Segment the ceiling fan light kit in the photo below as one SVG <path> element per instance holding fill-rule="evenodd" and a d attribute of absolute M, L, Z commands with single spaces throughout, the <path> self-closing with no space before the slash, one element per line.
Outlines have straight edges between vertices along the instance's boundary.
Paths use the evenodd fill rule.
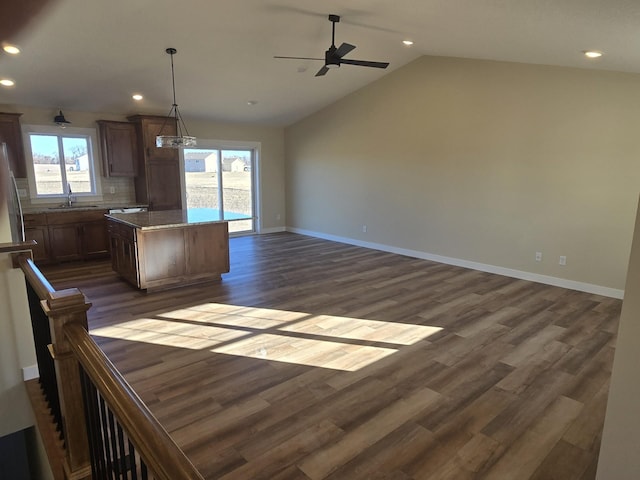
<path fill-rule="evenodd" d="M 340 22 L 340 16 L 331 13 L 328 17 L 329 21 L 332 22 L 332 43 L 328 50 L 326 50 L 324 58 L 302 57 L 274 56 L 274 58 L 285 59 L 308 60 L 324 60 L 324 66 L 317 72 L 315 76 L 323 76 L 331 69 L 338 68 L 343 64 L 385 69 L 390 64 L 387 62 L 377 62 L 342 58 L 357 47 L 347 43 L 342 43 L 339 48 L 335 46 L 335 25 Z"/>
<path fill-rule="evenodd" d="M 174 68 L 173 57 L 178 51 L 174 48 L 168 48 L 164 51 L 171 56 L 171 72 L 172 80 L 173 102 L 172 107 L 156 138 L 156 147 L 161 148 L 176 148 L 195 147 L 197 144 L 196 137 L 190 136 L 178 108 L 176 100 Z M 176 126 L 176 135 L 161 135 L 169 119 L 174 121 Z"/>

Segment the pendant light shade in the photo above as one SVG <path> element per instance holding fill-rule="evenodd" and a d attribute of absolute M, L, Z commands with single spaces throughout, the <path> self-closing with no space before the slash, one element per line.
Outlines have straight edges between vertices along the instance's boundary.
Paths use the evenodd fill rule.
<path fill-rule="evenodd" d="M 190 136 L 178 108 L 176 100 L 174 68 L 173 57 L 178 51 L 174 48 L 167 48 L 166 53 L 170 55 L 171 61 L 171 72 L 172 80 L 173 102 L 172 107 L 156 138 L 156 146 L 160 148 L 179 148 L 192 147 L 196 146 L 196 137 Z M 176 135 L 163 135 L 163 130 L 169 121 L 175 122 L 176 130 Z"/>
<path fill-rule="evenodd" d="M 54 123 L 61 127 L 62 128 L 66 128 L 67 125 L 71 123 L 72 122 L 67 121 L 64 116 L 61 110 L 60 110 L 58 116 L 57 114 L 54 118 Z"/>

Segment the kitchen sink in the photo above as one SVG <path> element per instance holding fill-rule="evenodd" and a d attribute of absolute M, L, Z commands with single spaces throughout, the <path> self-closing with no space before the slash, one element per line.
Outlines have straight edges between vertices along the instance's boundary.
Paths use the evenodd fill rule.
<path fill-rule="evenodd" d="M 72 205 L 70 206 L 66 204 L 60 204 L 62 205 L 52 207 L 48 207 L 48 209 L 52 210 L 67 209 L 83 209 L 98 208 L 98 206 L 96 205 L 83 205 L 85 204 Z"/>

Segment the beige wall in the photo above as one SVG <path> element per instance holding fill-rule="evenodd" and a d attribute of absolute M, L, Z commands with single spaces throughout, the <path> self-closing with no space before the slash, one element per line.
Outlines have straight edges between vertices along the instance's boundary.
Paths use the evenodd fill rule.
<path fill-rule="evenodd" d="M 441 57 L 423 57 L 286 129 L 287 223 L 292 228 L 472 262 L 615 289 L 623 289 L 640 181 L 640 75 Z M 559 255 L 567 256 L 567 266 L 558 266 Z M 535 262 L 535 251 L 543 252 L 543 262 Z"/>
<path fill-rule="evenodd" d="M 282 229 L 285 224 L 284 158 L 284 129 L 280 127 L 268 127 L 239 124 L 231 124 L 185 119 L 190 133 L 199 138 L 217 140 L 259 142 L 261 146 L 261 156 L 259 160 L 260 208 L 259 214 L 263 229 Z M 22 113 L 21 124 L 47 125 L 52 123 L 56 110 L 10 105 L 0 105 L 0 111 Z M 64 110 L 64 115 L 75 127 L 96 128 L 95 121 L 99 119 L 121 121 L 126 121 L 126 116 L 136 112 L 123 114 L 84 112 Z M 108 185 L 115 184 L 119 188 L 127 188 L 127 183 L 121 179 L 103 179 L 103 193 L 106 203 L 110 202 Z M 19 188 L 26 188 L 26 182 L 21 182 Z M 129 182 L 131 190 L 133 188 L 133 182 Z M 135 198 L 132 190 L 131 199 Z"/>
<path fill-rule="evenodd" d="M 620 322 L 606 415 L 597 473 L 597 480 L 636 480 L 640 475 L 640 419 L 640 383 L 638 375 L 640 331 L 640 210 L 639 208 L 626 283 L 625 293 Z"/>

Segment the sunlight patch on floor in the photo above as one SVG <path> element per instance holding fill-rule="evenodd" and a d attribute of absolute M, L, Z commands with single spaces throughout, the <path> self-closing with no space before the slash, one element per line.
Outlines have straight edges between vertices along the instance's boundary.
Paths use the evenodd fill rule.
<path fill-rule="evenodd" d="M 170 347 L 202 350 L 206 349 L 216 353 L 348 371 L 355 371 L 394 353 L 404 346 L 412 345 L 440 331 L 440 327 L 327 315 L 316 315 L 300 312 L 210 303 L 159 313 L 151 318 L 140 318 L 119 324 L 90 330 L 92 335 L 136 342 L 141 342 Z"/>

